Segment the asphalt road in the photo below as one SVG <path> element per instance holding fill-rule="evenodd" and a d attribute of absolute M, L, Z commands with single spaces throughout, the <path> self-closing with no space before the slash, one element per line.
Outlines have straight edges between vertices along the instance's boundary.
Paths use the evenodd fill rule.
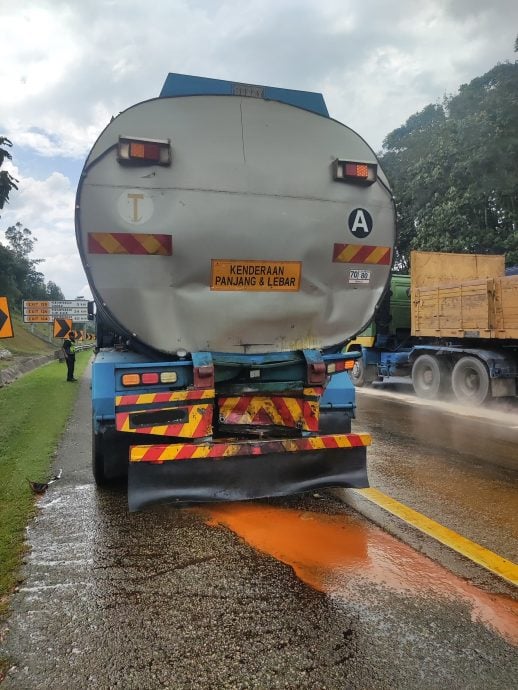
<path fill-rule="evenodd" d="M 373 444 L 369 452 L 369 479 L 372 485 L 453 530 L 518 564 L 518 408 L 507 412 L 501 409 L 466 408 L 453 404 L 423 401 L 407 393 L 368 389 L 359 391 L 357 397 L 357 419 L 354 423 L 354 431 L 365 430 L 372 434 Z"/>
<path fill-rule="evenodd" d="M 95 489 L 90 473 L 89 380 L 82 380 L 80 395 L 55 463 L 63 469 L 63 479 L 51 485 L 28 532 L 30 549 L 22 583 L 13 600 L 8 633 L 1 647 L 12 663 L 4 684 L 5 689 L 62 688 L 261 688 L 370 689 L 405 688 L 515 688 L 518 675 L 518 605 L 497 582 L 487 578 L 479 588 L 393 537 L 331 496 L 313 495 L 269 502 L 190 509 L 159 507 L 144 513 L 127 514 L 124 488 L 100 493 Z M 406 435 L 386 427 L 389 450 L 378 444 L 372 450 L 371 472 L 378 483 L 409 500 L 420 493 L 406 488 L 413 472 L 416 487 L 420 469 L 431 465 L 429 444 L 418 435 L 415 443 L 406 442 Z M 363 402 L 365 424 L 379 424 L 380 417 L 387 419 L 393 406 L 371 407 Z M 506 481 L 497 473 L 511 469 L 493 465 L 490 474 L 499 478 L 490 497 L 493 502 Z M 499 528 L 492 529 L 489 542 L 513 550 L 513 539 L 498 539 Z M 437 508 L 439 518 L 456 500 L 452 493 Z M 437 502 L 434 498 L 415 507 L 426 510 Z M 437 461 L 445 462 L 439 445 L 433 451 Z M 395 465 L 405 459 L 400 479 Z M 462 457 L 456 460 L 470 476 Z M 436 477 L 436 490 L 445 485 Z M 413 428 L 407 411 L 408 433 Z M 460 515 L 459 528 L 467 523 Z"/>

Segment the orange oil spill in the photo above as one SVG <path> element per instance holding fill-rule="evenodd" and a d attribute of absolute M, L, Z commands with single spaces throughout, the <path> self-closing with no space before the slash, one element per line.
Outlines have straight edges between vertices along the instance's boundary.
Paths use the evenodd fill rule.
<path fill-rule="evenodd" d="M 447 570 L 375 526 L 347 515 L 329 515 L 253 503 L 238 503 L 215 505 L 192 509 L 203 514 L 210 526 L 226 526 L 253 547 L 292 567 L 299 578 L 314 589 L 345 600 L 358 600 L 361 595 L 361 581 L 373 583 L 394 591 L 412 594 L 433 594 L 439 599 L 461 599 L 471 608 L 471 619 L 495 630 L 511 643 L 518 645 L 518 602 L 507 597 L 487 593 L 464 581 Z"/>

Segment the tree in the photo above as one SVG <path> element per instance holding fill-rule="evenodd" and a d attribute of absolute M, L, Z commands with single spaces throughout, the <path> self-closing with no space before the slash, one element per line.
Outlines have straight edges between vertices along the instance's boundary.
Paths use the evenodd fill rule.
<path fill-rule="evenodd" d="M 0 244 L 0 295 L 7 297 L 12 305 L 19 304 L 22 298 L 22 295 L 18 286 L 16 263 L 16 258 L 12 251 Z"/>
<path fill-rule="evenodd" d="M 27 257 L 33 250 L 36 239 L 32 237 L 31 231 L 27 228 L 22 226 L 21 222 L 17 222 L 14 226 L 10 226 L 5 233 L 6 238 L 13 252 L 20 257 Z"/>
<path fill-rule="evenodd" d="M 18 222 L 13 226 L 11 226 L 6 230 L 5 235 L 15 259 L 15 271 L 17 278 L 17 285 L 23 296 L 23 299 L 42 300 L 46 299 L 46 288 L 43 274 L 35 268 L 44 260 L 40 259 L 30 259 L 29 255 L 33 250 L 36 239 L 32 237 L 31 231 Z"/>
<path fill-rule="evenodd" d="M 404 125 L 390 133 L 384 141 L 381 161 L 395 192 L 398 217 L 399 237 L 396 253 L 396 267 L 400 270 L 408 270 L 409 253 L 411 249 L 480 253 L 506 253 L 507 263 L 518 263 L 518 63 L 505 63 L 495 67 L 486 74 L 459 88 L 458 94 L 445 98 L 443 103 L 430 105 L 410 117 Z"/>
<path fill-rule="evenodd" d="M 5 234 L 10 247 L 5 247 L 0 243 L 0 294 L 7 296 L 13 305 L 20 305 L 22 300 L 63 300 L 64 296 L 60 288 L 51 281 L 45 284 L 44 275 L 36 269 L 43 259 L 32 259 L 28 256 L 33 250 L 36 240 L 29 229 L 18 222 L 13 226 L 9 226 Z"/>
<path fill-rule="evenodd" d="M 29 256 L 34 248 L 35 241 L 30 230 L 18 222 L 6 230 L 5 234 L 9 247 L 5 247 L 0 242 L 0 295 L 8 297 L 14 309 L 19 305 L 22 299 L 44 300 L 49 299 L 59 300 L 64 299 L 63 294 L 59 287 L 51 281 L 46 285 L 43 274 L 36 269 L 37 265 L 43 261 L 39 259 L 30 259 Z M 12 190 L 17 188 L 17 180 L 6 171 L 0 171 L 0 210 L 4 207 Z M 5 137 L 0 137 L 0 168 L 6 159 L 11 160 L 11 155 L 5 147 L 12 147 L 12 142 Z"/>
<path fill-rule="evenodd" d="M 49 280 L 46 286 L 46 299 L 54 301 L 60 301 L 65 299 L 64 295 L 62 291 L 54 282 Z"/>
<path fill-rule="evenodd" d="M 18 181 L 7 171 L 0 171 L 0 210 L 2 210 L 4 206 L 8 201 L 9 195 L 12 189 L 18 189 L 17 184 Z M 0 136 L 0 169 L 2 166 L 5 159 L 11 160 L 12 157 L 5 147 L 12 147 L 12 143 L 7 137 Z"/>

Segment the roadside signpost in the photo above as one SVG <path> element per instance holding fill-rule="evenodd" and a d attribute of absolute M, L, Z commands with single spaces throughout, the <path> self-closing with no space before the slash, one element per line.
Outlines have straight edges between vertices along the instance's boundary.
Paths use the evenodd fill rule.
<path fill-rule="evenodd" d="M 25 323 L 53 323 L 55 319 L 70 319 L 76 322 L 84 322 L 89 321 L 88 300 L 79 300 L 74 300 L 49 301 L 43 300 L 23 300 L 23 319 Z"/>
<path fill-rule="evenodd" d="M 73 324 L 85 324 L 93 319 L 93 303 L 83 298 L 78 298 L 74 300 L 59 300 L 55 301 L 45 300 L 23 300 L 23 322 L 31 324 L 31 331 L 34 324 L 48 323 L 50 325 L 49 342 L 54 338 L 63 338 L 73 330 Z M 90 337 L 83 331 L 74 331 L 76 339 Z M 96 338 L 92 334 L 92 339 Z"/>

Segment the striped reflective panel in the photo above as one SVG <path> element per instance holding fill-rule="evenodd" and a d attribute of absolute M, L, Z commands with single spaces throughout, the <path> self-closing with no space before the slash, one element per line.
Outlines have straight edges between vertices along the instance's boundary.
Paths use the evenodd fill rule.
<path fill-rule="evenodd" d="M 218 398 L 218 414 L 221 424 L 243 425 L 296 427 L 306 431 L 318 431 L 319 425 L 319 398 L 323 389 L 304 389 L 303 396 L 265 396 L 259 395 L 222 397 Z M 315 400 L 308 400 L 307 396 L 314 396 Z"/>
<path fill-rule="evenodd" d="M 88 233 L 88 252 L 91 254 L 123 254 L 172 256 L 172 239 L 171 235 L 164 234 L 136 233 Z"/>
<path fill-rule="evenodd" d="M 344 244 L 335 244 L 333 252 L 333 262 L 344 263 L 364 264 L 385 265 L 390 265 L 391 261 L 391 248 L 387 247 L 360 245 Z"/>
<path fill-rule="evenodd" d="M 117 412 L 115 416 L 116 418 L 116 428 L 118 431 L 184 438 L 202 438 L 212 435 L 213 404 L 207 404 L 205 405 L 193 405 L 182 407 L 177 406 L 173 407 L 161 407 L 143 411 L 140 413 L 150 414 L 153 412 L 161 412 L 169 410 L 182 411 L 186 412 L 189 421 L 185 422 L 146 426 L 135 426 L 134 424 L 138 417 L 139 411 L 123 412 Z"/>
<path fill-rule="evenodd" d="M 215 393 L 215 389 L 202 389 L 200 390 L 181 391 L 158 393 L 132 394 L 117 395 L 115 401 L 117 407 L 132 405 L 159 403 L 208 400 L 214 399 Z"/>
<path fill-rule="evenodd" d="M 336 434 L 304 438 L 246 442 L 198 443 L 184 443 L 165 445 L 138 445 L 130 447 L 130 461 L 157 463 L 193 459 L 215 459 L 233 456 L 260 456 L 266 454 L 273 453 L 318 451 L 328 449 L 344 449 L 370 446 L 372 437 L 368 434 Z"/>

